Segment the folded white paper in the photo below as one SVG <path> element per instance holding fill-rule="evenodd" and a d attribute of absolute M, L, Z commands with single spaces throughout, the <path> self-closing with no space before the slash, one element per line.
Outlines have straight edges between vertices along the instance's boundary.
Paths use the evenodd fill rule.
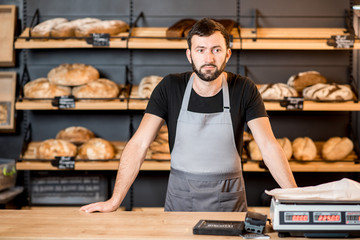
<path fill-rule="evenodd" d="M 284 189 L 279 188 L 271 190 L 272 191 L 265 190 L 265 193 L 274 197 L 277 199 L 286 200 L 329 200 L 356 201 L 360 201 L 360 183 L 346 178 L 341 179 L 341 180 L 318 185 L 314 186 L 294 188 L 290 188 Z"/>

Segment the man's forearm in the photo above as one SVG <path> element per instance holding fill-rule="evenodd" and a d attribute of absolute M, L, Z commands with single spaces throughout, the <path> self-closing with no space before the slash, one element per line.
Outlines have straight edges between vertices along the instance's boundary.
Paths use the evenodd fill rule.
<path fill-rule="evenodd" d="M 269 146 L 265 153 L 263 155 L 264 162 L 270 171 L 273 177 L 280 186 L 282 188 L 290 188 L 297 187 L 294 177 L 285 154 L 281 147 L 276 143 L 275 142 L 273 146 Z"/>
<path fill-rule="evenodd" d="M 131 141 L 125 146 L 124 150 L 120 159 L 117 176 L 112 196 L 110 200 L 115 206 L 119 207 L 121 203 L 125 197 L 128 191 L 138 174 L 141 166 L 146 156 L 147 148 L 140 146 L 133 141 Z"/>

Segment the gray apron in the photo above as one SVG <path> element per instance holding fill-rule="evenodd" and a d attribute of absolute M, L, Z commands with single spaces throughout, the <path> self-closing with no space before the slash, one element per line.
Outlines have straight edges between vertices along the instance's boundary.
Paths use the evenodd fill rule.
<path fill-rule="evenodd" d="M 241 159 L 236 148 L 230 112 L 229 95 L 228 85 L 224 75 L 222 80 L 223 100 L 224 107 L 222 112 L 205 114 L 187 111 L 194 78 L 194 73 L 188 82 L 183 99 L 181 108 L 177 123 L 175 142 L 171 155 L 171 169 L 169 179 L 165 205 L 165 211 L 205 211 L 209 212 L 218 211 L 247 211 L 247 207 L 245 189 L 241 166 Z"/>

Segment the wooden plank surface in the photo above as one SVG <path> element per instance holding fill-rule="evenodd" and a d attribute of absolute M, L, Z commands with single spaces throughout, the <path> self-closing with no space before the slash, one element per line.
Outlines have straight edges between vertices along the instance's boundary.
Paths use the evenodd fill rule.
<path fill-rule="evenodd" d="M 0 125 L 0 131 L 15 131 L 15 103 L 16 81 L 16 72 L 0 72 L 0 107 L 2 111 L 0 111 L 1 112 Z"/>
<path fill-rule="evenodd" d="M 138 211 L 118 211 L 110 213 L 87 213 L 81 212 L 77 209 L 66 208 L 53 210 L 48 207 L 46 211 L 37 209 L 31 210 L 0 210 L 0 239 L 152 239 L 156 240 L 161 239 L 234 239 L 234 236 L 203 236 L 193 235 L 192 230 L 196 223 L 201 219 L 216 220 L 243 221 L 245 217 L 245 212 L 232 212 L 228 213 L 220 212 L 215 213 L 201 212 L 172 212 Z M 276 233 L 272 232 L 269 226 L 266 229 L 272 237 L 276 238 Z"/>
<path fill-rule="evenodd" d="M 71 39 L 71 38 L 63 40 L 53 39 L 32 39 L 28 40 L 25 38 L 29 37 L 29 28 L 26 28 L 15 42 L 15 49 L 40 49 L 63 48 L 97 48 L 92 45 L 87 43 L 84 39 Z M 127 41 L 120 38 L 121 37 L 127 37 L 129 33 L 121 33 L 113 37 L 120 37 L 118 38 L 111 38 L 109 43 L 109 47 L 100 47 L 103 48 L 126 48 Z"/>
<path fill-rule="evenodd" d="M 0 67 L 10 67 L 15 66 L 15 58 L 14 43 L 14 39 L 16 23 L 16 5 L 0 5 Z"/>

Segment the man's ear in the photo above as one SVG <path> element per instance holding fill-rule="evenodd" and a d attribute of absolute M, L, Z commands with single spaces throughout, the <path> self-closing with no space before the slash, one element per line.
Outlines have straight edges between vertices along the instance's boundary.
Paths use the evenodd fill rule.
<path fill-rule="evenodd" d="M 188 60 L 190 64 L 192 64 L 191 57 L 191 53 L 190 49 L 187 49 L 186 51 L 186 55 Z"/>
<path fill-rule="evenodd" d="M 227 49 L 226 57 L 226 61 L 227 63 L 230 58 L 232 53 L 232 52 L 230 48 Z"/>

